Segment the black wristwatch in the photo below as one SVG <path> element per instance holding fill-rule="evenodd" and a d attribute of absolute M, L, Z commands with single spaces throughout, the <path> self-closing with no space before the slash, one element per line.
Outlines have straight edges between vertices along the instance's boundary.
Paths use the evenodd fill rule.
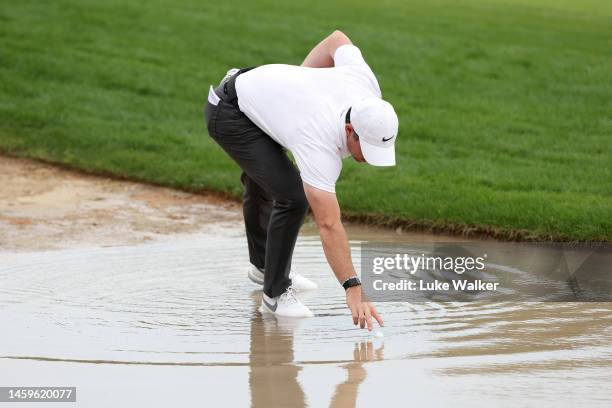
<path fill-rule="evenodd" d="M 346 290 L 351 287 L 358 286 L 362 285 L 361 284 L 361 282 L 358 277 L 354 276 L 354 277 L 349 278 L 342 283 L 343 288 Z"/>

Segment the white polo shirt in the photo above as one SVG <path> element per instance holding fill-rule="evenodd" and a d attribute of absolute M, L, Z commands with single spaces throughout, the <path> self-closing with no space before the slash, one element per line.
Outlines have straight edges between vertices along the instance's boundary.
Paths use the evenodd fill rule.
<path fill-rule="evenodd" d="M 335 194 L 335 185 L 342 168 L 342 159 L 350 155 L 346 144 L 345 121 L 346 112 L 355 102 L 368 97 L 381 97 L 381 92 L 374 74 L 363 58 L 359 49 L 353 45 L 343 45 L 336 50 L 334 57 L 334 68 L 312 68 L 290 65 L 276 64 L 260 66 L 239 76 L 236 81 L 236 89 L 240 110 L 253 122 L 273 139 L 292 153 L 295 159 L 303 181 L 312 186 Z"/>

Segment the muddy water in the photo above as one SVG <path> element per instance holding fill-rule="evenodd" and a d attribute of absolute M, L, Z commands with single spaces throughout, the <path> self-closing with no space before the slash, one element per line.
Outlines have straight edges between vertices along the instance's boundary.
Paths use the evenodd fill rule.
<path fill-rule="evenodd" d="M 386 321 L 382 338 L 354 328 L 345 308 L 343 295 L 326 264 L 318 238 L 306 227 L 294 255 L 294 267 L 320 284 L 320 291 L 302 297 L 317 317 L 296 322 L 263 317 L 257 311 L 262 292 L 244 279 L 248 260 L 240 222 L 208 227 L 205 232 L 122 246 L 82 246 L 31 252 L 0 251 L 0 386 L 17 385 L 77 386 L 78 405 L 90 407 L 127 406 L 299 406 L 450 406 L 609 406 L 612 398 L 612 305 L 603 303 L 420 303 L 383 303 L 378 306 Z M 356 256 L 360 239 L 424 242 L 453 238 L 353 228 L 349 231 Z"/>

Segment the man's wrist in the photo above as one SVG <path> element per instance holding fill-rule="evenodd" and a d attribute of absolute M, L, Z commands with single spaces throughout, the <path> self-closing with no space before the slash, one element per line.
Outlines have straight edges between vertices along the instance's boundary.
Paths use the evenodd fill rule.
<path fill-rule="evenodd" d="M 342 284 L 343 288 L 346 290 L 352 287 L 361 286 L 361 282 L 357 276 L 352 276 L 344 281 Z"/>

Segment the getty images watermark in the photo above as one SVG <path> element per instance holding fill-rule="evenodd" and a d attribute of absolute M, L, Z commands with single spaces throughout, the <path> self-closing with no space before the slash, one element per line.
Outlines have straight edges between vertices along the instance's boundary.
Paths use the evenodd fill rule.
<path fill-rule="evenodd" d="M 426 244 L 408 244 L 365 242 L 361 243 L 361 275 L 364 294 L 370 301 L 457 301 L 461 302 L 478 300 L 511 301 L 612 301 L 612 245 L 603 243 L 505 243 L 482 241 Z"/>

